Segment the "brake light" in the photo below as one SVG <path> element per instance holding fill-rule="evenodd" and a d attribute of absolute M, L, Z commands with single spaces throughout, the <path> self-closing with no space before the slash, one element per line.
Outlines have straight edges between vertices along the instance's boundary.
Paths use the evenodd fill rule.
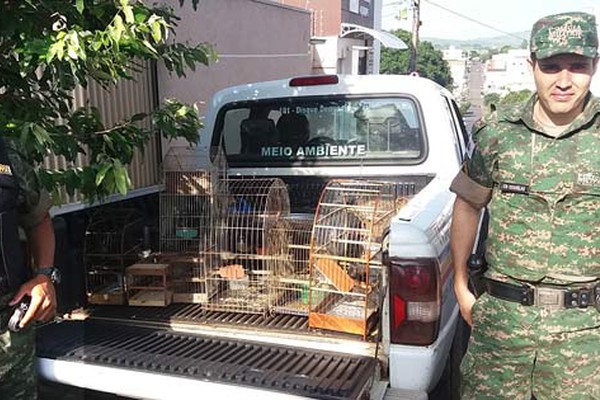
<path fill-rule="evenodd" d="M 433 259 L 425 259 L 405 260 L 390 258 L 390 337 L 392 343 L 403 344 L 427 345 L 433 343 L 436 339 L 438 334 L 441 304 L 440 303 L 440 277 L 438 263 Z"/>
<path fill-rule="evenodd" d="M 339 81 L 339 77 L 336 75 L 317 75 L 313 76 L 308 76 L 292 78 L 289 84 L 291 87 L 308 86 L 313 86 L 333 84 L 337 84 Z"/>

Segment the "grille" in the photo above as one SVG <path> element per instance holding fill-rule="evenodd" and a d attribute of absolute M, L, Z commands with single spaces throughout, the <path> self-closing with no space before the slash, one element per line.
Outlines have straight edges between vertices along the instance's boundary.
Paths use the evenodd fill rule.
<path fill-rule="evenodd" d="M 41 327 L 37 345 L 38 357 L 86 363 L 179 376 L 222 383 L 240 385 L 322 399 L 358 399 L 376 368 L 376 361 L 369 357 L 352 356 L 330 352 L 307 350 L 199 336 L 158 329 L 126 326 L 96 321 L 70 321 Z"/>
<path fill-rule="evenodd" d="M 309 333 L 307 317 L 292 315 L 269 315 L 238 313 L 206 310 L 200 304 L 172 304 L 167 307 L 97 307 L 89 311 L 93 319 L 104 320 L 129 321 L 144 321 L 158 323 L 180 323 L 193 325 L 206 324 L 253 328 L 263 328 L 284 331 L 292 331 L 296 333 Z"/>

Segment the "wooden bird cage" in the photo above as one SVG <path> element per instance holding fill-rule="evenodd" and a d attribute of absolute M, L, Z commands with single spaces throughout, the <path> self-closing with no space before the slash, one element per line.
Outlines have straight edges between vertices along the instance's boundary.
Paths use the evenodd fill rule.
<path fill-rule="evenodd" d="M 126 268 L 126 275 L 128 304 L 134 306 L 165 306 L 171 303 L 173 295 L 171 288 L 171 267 L 169 264 L 147 263 L 137 263 Z"/>
<path fill-rule="evenodd" d="M 309 327 L 339 331 L 367 336 L 377 320 L 380 303 L 382 238 L 397 208 L 396 195 L 396 188 L 393 183 L 358 180 L 331 180 L 324 189 L 317 207 L 311 241 L 310 264 L 311 281 L 309 301 L 310 306 L 309 319 Z"/>
<path fill-rule="evenodd" d="M 263 179 L 228 179 L 221 182 L 224 189 L 220 191 L 215 200 L 216 204 L 227 204 L 224 218 L 217 217 L 213 218 L 214 224 L 210 226 L 213 231 L 211 246 L 204 253 L 207 264 L 208 275 L 207 280 L 209 285 L 216 288 L 216 293 L 210 298 L 206 307 L 211 310 L 253 313 L 267 313 L 270 303 L 269 282 L 273 275 L 291 267 L 287 259 L 287 250 L 286 239 L 282 228 L 283 220 L 289 213 L 289 199 L 285 183 L 276 177 Z"/>

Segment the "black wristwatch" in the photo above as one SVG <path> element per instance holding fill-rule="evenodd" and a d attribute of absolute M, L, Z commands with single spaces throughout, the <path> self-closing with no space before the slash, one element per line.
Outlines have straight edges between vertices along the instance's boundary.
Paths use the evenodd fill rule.
<path fill-rule="evenodd" d="M 61 275 L 59 269 L 55 267 L 45 267 L 37 270 L 37 274 L 40 275 L 44 275 L 48 276 L 53 284 L 60 284 L 61 280 Z"/>

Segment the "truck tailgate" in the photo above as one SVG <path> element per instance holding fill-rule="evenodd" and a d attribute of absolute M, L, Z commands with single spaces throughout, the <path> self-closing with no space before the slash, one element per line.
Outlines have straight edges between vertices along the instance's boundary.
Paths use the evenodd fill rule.
<path fill-rule="evenodd" d="M 151 381 L 151 374 L 184 378 L 205 382 L 210 382 L 284 393 L 304 397 L 326 399 L 356 399 L 364 391 L 376 369 L 376 361 L 369 357 L 262 344 L 172 331 L 167 329 L 124 325 L 103 321 L 86 320 L 82 321 L 68 321 L 47 325 L 38 329 L 37 358 L 45 361 L 46 368 L 54 369 L 66 362 L 144 372 Z M 140 386 L 150 383 L 139 381 Z M 48 377 L 44 370 L 42 376 Z M 57 365 L 51 365 L 54 359 Z"/>

